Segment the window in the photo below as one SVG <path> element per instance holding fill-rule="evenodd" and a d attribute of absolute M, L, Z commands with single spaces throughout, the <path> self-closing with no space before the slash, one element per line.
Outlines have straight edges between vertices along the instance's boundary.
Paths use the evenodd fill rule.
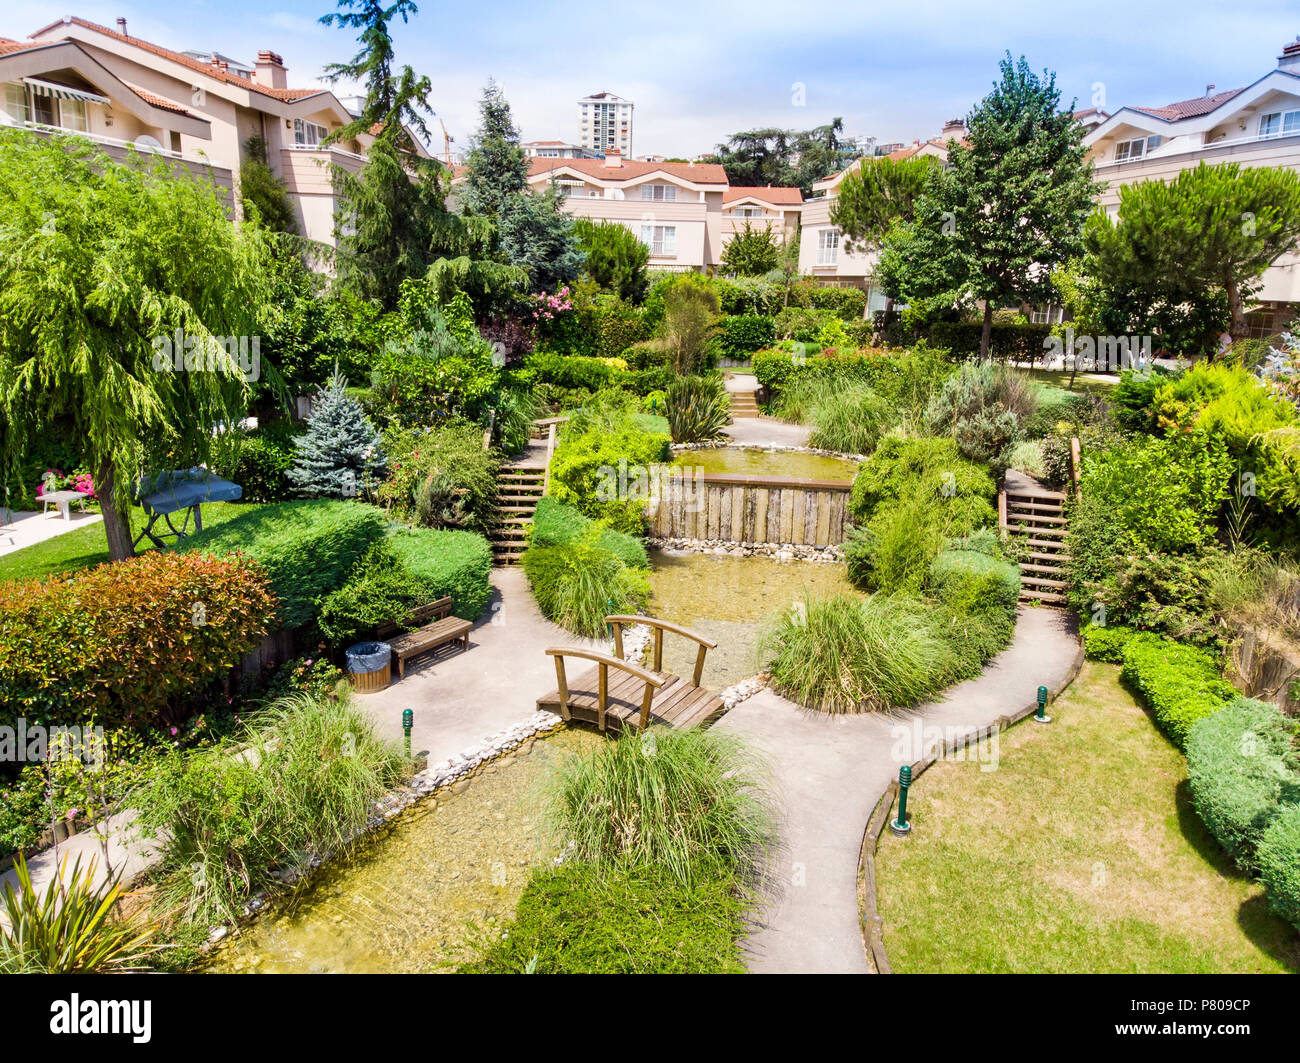
<path fill-rule="evenodd" d="M 1286 112 L 1276 112 L 1265 114 L 1260 117 L 1259 136 L 1264 137 L 1272 137 L 1290 135 L 1300 133 L 1300 109 Z"/>
<path fill-rule="evenodd" d="M 31 120 L 28 96 L 28 91 L 25 85 L 12 83 L 6 83 L 5 88 L 5 94 L 4 105 L 6 114 L 15 122 L 23 123 Z"/>
<path fill-rule="evenodd" d="M 752 219 L 757 218 L 761 219 L 763 216 L 763 211 L 762 207 L 747 206 L 734 209 L 733 215 L 738 218 L 745 218 Z"/>
<path fill-rule="evenodd" d="M 32 120 L 39 124 L 50 126 L 56 126 L 57 122 L 54 105 L 55 101 L 53 97 L 33 93 L 31 97 L 32 111 Z"/>
<path fill-rule="evenodd" d="M 646 201 L 652 201 L 675 202 L 677 197 L 677 186 L 658 184 L 647 184 L 641 186 L 641 200 Z M 613 145 L 612 139 L 609 144 Z"/>
<path fill-rule="evenodd" d="M 817 266 L 836 265 L 840 236 L 839 231 L 831 229 L 824 229 L 818 231 Z"/>
<path fill-rule="evenodd" d="M 1145 152 L 1147 142 L 1145 138 L 1138 138 L 1133 140 L 1117 143 L 1115 150 L 1115 162 L 1131 161 L 1142 158 Z"/>
<path fill-rule="evenodd" d="M 317 147 L 328 132 L 325 127 L 302 119 L 294 119 L 294 146 L 299 147 Z"/>
<path fill-rule="evenodd" d="M 675 226 L 641 225 L 641 239 L 649 248 L 653 257 L 670 257 L 676 255 L 676 231 Z"/>
<path fill-rule="evenodd" d="M 60 114 L 60 124 L 62 128 L 83 132 L 88 132 L 87 106 L 84 100 L 59 100 Z"/>

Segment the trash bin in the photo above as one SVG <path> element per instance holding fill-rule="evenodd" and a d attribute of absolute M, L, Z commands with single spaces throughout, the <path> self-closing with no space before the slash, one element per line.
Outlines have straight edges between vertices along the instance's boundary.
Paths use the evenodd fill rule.
<path fill-rule="evenodd" d="M 356 644 L 345 650 L 346 666 L 355 690 L 360 693 L 374 692 L 385 689 L 389 684 L 391 676 L 391 646 L 384 642 L 373 641 Z"/>

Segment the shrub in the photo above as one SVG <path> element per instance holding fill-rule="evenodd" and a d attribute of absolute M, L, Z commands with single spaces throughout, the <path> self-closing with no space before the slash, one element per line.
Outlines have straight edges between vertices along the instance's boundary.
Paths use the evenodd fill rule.
<path fill-rule="evenodd" d="M 1036 440 L 1026 440 L 1017 444 L 1012 448 L 1008 457 L 1008 467 L 1019 471 L 1040 480 L 1046 478 L 1046 469 L 1044 458 L 1042 441 Z"/>
<path fill-rule="evenodd" d="M 1261 837 L 1256 852 L 1256 863 L 1273 911 L 1300 929 L 1300 803 L 1286 807 L 1275 817 Z"/>
<path fill-rule="evenodd" d="M 1216 712 L 1236 697 L 1236 691 L 1220 678 L 1215 661 L 1210 655 L 1190 645 L 1173 642 L 1148 633 L 1142 633 L 1130 639 L 1124 650 L 1122 676 L 1141 697 L 1151 710 L 1158 724 L 1179 748 L 1184 746 L 1191 728 L 1197 721 Z"/>
<path fill-rule="evenodd" d="M 586 516 L 605 520 L 616 530 L 639 534 L 645 529 L 644 509 L 649 496 L 648 481 L 651 466 L 670 460 L 670 437 L 626 425 L 614 431 L 595 429 L 580 432 L 571 422 L 551 458 L 551 491 L 557 500 L 573 505 Z M 627 471 L 625 481 L 631 488 L 625 493 L 618 484 L 624 467 Z"/>
<path fill-rule="evenodd" d="M 1020 573 L 1016 564 L 978 550 L 948 549 L 939 553 L 930 566 L 928 584 L 930 591 L 940 600 L 959 612 L 975 613 L 992 608 L 1015 610 L 1020 593 Z"/>
<path fill-rule="evenodd" d="M 216 747 L 185 757 L 171 757 L 140 796 L 138 823 L 146 837 L 156 838 L 159 857 L 158 903 L 163 910 L 175 910 L 185 922 L 203 925 L 237 918 L 243 900 L 252 890 L 273 890 L 279 883 L 272 873 L 277 865 L 303 865 L 312 854 L 326 854 L 351 841 L 373 816 L 374 803 L 399 779 L 405 764 L 400 748 L 377 738 L 371 717 L 345 697 L 336 700 L 298 695 L 279 702 L 250 719 L 246 752 L 236 757 L 228 747 Z"/>
<path fill-rule="evenodd" d="M 716 377 L 702 376 L 676 377 L 665 391 L 666 415 L 673 443 L 698 443 L 716 440 L 723 436 L 723 430 L 730 419 L 730 401 L 722 381 Z"/>
<path fill-rule="evenodd" d="M 648 287 L 649 248 L 626 226 L 618 222 L 576 218 L 574 222 L 574 234 L 585 256 L 583 272 L 602 288 L 612 292 L 621 299 L 639 302 L 644 298 Z"/>
<path fill-rule="evenodd" d="M 893 420 L 893 412 L 886 401 L 867 387 L 859 385 L 826 390 L 814 403 L 811 410 L 813 428 L 809 442 L 813 447 L 854 454 L 870 454 Z"/>
<path fill-rule="evenodd" d="M 526 359 L 525 365 L 538 383 L 550 384 L 565 389 L 586 389 L 592 391 L 615 385 L 622 374 L 618 368 L 599 358 L 584 356 L 566 356 L 554 352 L 538 350 Z"/>
<path fill-rule="evenodd" d="M 465 531 L 418 529 L 396 531 L 386 543 L 410 577 L 420 587 L 420 596 L 426 602 L 450 595 L 454 615 L 466 620 L 477 620 L 491 596 L 491 575 L 492 557 L 490 544 L 482 535 Z"/>
<path fill-rule="evenodd" d="M 345 584 L 325 597 L 319 609 L 318 624 L 324 637 L 336 646 L 354 641 L 380 624 L 399 621 L 412 607 L 428 600 L 423 589 L 411 576 L 384 540 L 373 545 L 359 561 Z"/>
<path fill-rule="evenodd" d="M 529 540 L 530 545 L 543 546 L 567 545 L 580 535 L 592 522 L 575 508 L 561 503 L 549 495 L 539 500 L 533 518 Z M 604 527 L 598 541 L 600 547 L 610 552 L 630 568 L 649 569 L 649 561 L 642 539 Z"/>
<path fill-rule="evenodd" d="M 1186 748 L 1189 782 L 1193 803 L 1208 829 L 1239 866 L 1248 871 L 1253 869 L 1255 848 L 1262 833 L 1282 805 L 1300 803 L 1300 759 L 1297 755 L 1295 723 L 1286 719 L 1277 707 L 1242 697 L 1195 723 L 1189 730 Z"/>
<path fill-rule="evenodd" d="M 31 719 L 70 722 L 92 716 L 105 727 L 152 725 L 174 704 L 229 669 L 272 627 L 277 605 L 265 572 L 244 559 L 151 552 L 124 561 L 102 564 L 61 579 L 7 583 L 0 590 L 0 719 L 8 723 L 10 713 Z"/>
<path fill-rule="evenodd" d="M 1019 423 L 1029 419 L 1036 411 L 1039 403 L 1038 390 L 1028 376 L 1016 370 L 990 362 L 966 363 L 946 379 L 927 409 L 927 419 L 936 430 L 949 430 L 962 420 L 993 408 L 1009 411 Z"/>
<path fill-rule="evenodd" d="M 721 326 L 719 338 L 722 351 L 727 358 L 740 359 L 771 344 L 775 338 L 774 318 L 758 314 L 742 314 L 724 317 L 721 322 Z"/>
<path fill-rule="evenodd" d="M 151 943 L 157 928 L 119 916 L 122 894 L 119 871 L 96 883 L 94 858 L 83 871 L 79 857 L 68 871 L 66 855 L 42 890 L 34 888 L 26 862 L 20 858 L 17 865 L 18 890 L 8 880 L 2 884 L 6 923 L 0 923 L 0 974 L 88 974 L 121 973 L 145 969 L 147 956 L 158 948 Z"/>
<path fill-rule="evenodd" d="M 242 500 L 252 502 L 279 502 L 289 497 L 291 487 L 286 475 L 293 462 L 293 425 L 287 421 L 279 421 L 252 432 L 233 433 L 229 454 L 214 466 L 216 473 L 242 487 Z"/>
<path fill-rule="evenodd" d="M 1052 326 L 1043 324 L 994 323 L 991 330 L 990 356 L 1001 361 L 1027 361 L 1032 365 L 1035 359 L 1042 359 L 1045 351 L 1044 342 L 1051 333 Z M 936 346 L 950 350 L 955 357 L 968 358 L 979 353 L 981 342 L 982 322 L 958 322 L 936 321 L 925 327 L 926 339 Z"/>
<path fill-rule="evenodd" d="M 685 887 L 665 868 L 646 865 L 625 866 L 608 870 L 580 863 L 568 863 L 534 874 L 520 898 L 514 919 L 501 934 L 486 944 L 481 958 L 459 968 L 463 973 L 614 974 L 665 974 L 744 973 L 739 944 L 748 907 L 737 889 L 734 877 L 723 868 Z"/>
<path fill-rule="evenodd" d="M 960 455 L 955 441 L 945 438 L 886 435 L 880 442 L 871 457 L 859 467 L 850 496 L 850 512 L 858 522 L 868 520 L 882 504 L 897 501 L 906 494 L 918 492 L 928 498 L 939 500 L 948 511 L 949 535 L 958 536 L 995 521 L 996 484 L 986 469 Z"/>
<path fill-rule="evenodd" d="M 804 343 L 814 343 L 818 334 L 828 321 L 836 317 L 833 311 L 799 307 L 787 307 L 779 312 L 774 320 L 774 328 L 777 339 L 792 340 Z"/>
<path fill-rule="evenodd" d="M 384 516 L 375 507 L 357 502 L 336 500 L 298 501 L 264 507 L 188 536 L 175 547 L 176 551 L 221 556 L 241 552 L 264 568 L 279 603 L 279 620 L 284 626 L 299 627 L 312 620 L 323 597 L 342 586 L 358 560 L 372 544 L 384 536 Z"/>
<path fill-rule="evenodd" d="M 860 288 L 820 286 L 811 288 L 807 295 L 808 305 L 813 308 L 832 312 L 839 318 L 846 321 L 858 321 L 863 318 L 866 306 L 866 292 Z"/>
<path fill-rule="evenodd" d="M 641 571 L 630 568 L 615 554 L 601 545 L 604 528 L 600 523 L 594 523 L 566 543 L 550 546 L 531 545 L 525 550 L 521 562 L 540 610 L 544 616 L 570 631 L 593 639 L 606 636 L 605 616 L 611 613 L 633 614 L 643 607 L 650 594 L 649 581 Z"/>
<path fill-rule="evenodd" d="M 563 765 L 551 801 L 551 817 L 560 838 L 575 858 L 598 866 L 659 865 L 679 883 L 686 886 L 707 878 L 719 864 L 746 877 L 755 873 L 770 831 L 770 815 L 759 796 L 759 772 L 752 758 L 736 738 L 708 729 L 625 735 L 587 755 L 573 757 Z"/>
<path fill-rule="evenodd" d="M 495 520 L 499 455 L 483 448 L 483 430 L 464 421 L 452 420 L 435 430 L 391 428 L 386 435 L 386 446 L 391 457 L 390 475 L 377 492 L 378 500 L 401 518 L 427 527 L 484 530 Z"/>
<path fill-rule="evenodd" d="M 348 394 L 346 380 L 337 372 L 317 396 L 304 434 L 295 439 L 293 464 L 286 474 L 298 494 L 307 497 L 352 498 L 371 491 L 385 473 L 386 462 L 380 437 L 358 402 Z"/>
<path fill-rule="evenodd" d="M 931 610 L 914 598 L 878 594 L 866 599 L 846 594 L 818 600 L 806 599 L 799 608 L 781 614 L 769 623 L 761 644 L 770 661 L 771 680 L 778 691 L 810 709 L 831 713 L 857 713 L 909 706 L 937 691 L 955 664 L 952 650 L 937 630 Z"/>
<path fill-rule="evenodd" d="M 679 373 L 688 374 L 702 367 L 707 344 L 716 332 L 720 306 L 716 292 L 706 279 L 692 273 L 678 274 L 664 292 L 663 336 L 670 350 L 674 367 Z"/>
<path fill-rule="evenodd" d="M 1080 631 L 1086 657 L 1090 659 L 1122 664 L 1124 650 L 1128 642 L 1136 633 L 1133 628 L 1121 624 L 1103 625 L 1088 624 Z"/>

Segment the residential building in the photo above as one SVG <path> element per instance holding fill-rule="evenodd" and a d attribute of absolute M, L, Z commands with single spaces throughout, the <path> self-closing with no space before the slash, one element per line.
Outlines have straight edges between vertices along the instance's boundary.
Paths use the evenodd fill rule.
<path fill-rule="evenodd" d="M 578 145 L 556 140 L 543 140 L 539 141 L 526 142 L 521 145 L 527 157 L 556 158 L 579 158 L 598 159 L 602 157 L 600 153 Z"/>
<path fill-rule="evenodd" d="M 553 181 L 564 193 L 568 210 L 577 217 L 619 222 L 638 234 L 651 250 L 650 268 L 671 271 L 699 271 L 719 263 L 723 242 L 723 203 L 729 185 L 722 165 L 695 163 L 650 163 L 624 159 L 619 149 L 611 149 L 602 160 L 530 158 L 529 184 L 540 191 Z"/>
<path fill-rule="evenodd" d="M 579 134 L 579 145 L 602 156 L 613 150 L 617 150 L 625 160 L 632 158 L 634 103 L 608 92 L 599 92 L 578 100 Z"/>
<path fill-rule="evenodd" d="M 1205 163 L 1235 162 L 1244 167 L 1278 166 L 1300 171 L 1300 40 L 1285 44 L 1274 68 L 1249 85 L 1221 92 L 1210 84 L 1203 95 L 1156 107 L 1123 107 L 1095 127 L 1085 139 L 1098 178 L 1105 183 L 1100 204 L 1113 215 L 1118 209 L 1120 187 L 1144 180 L 1172 181 L 1181 171 Z M 1265 271 L 1255 310 L 1249 316 L 1252 335 L 1267 336 L 1293 319 L 1300 307 L 1300 257 L 1290 252 Z"/>
<path fill-rule="evenodd" d="M 812 185 L 812 197 L 804 201 L 801 211 L 800 272 L 812 276 L 824 285 L 860 287 L 868 293 L 867 311 L 883 310 L 886 303 L 885 294 L 872 280 L 878 253 L 858 250 L 850 252 L 845 249 L 842 231 L 831 222 L 831 211 L 844 178 L 861 167 L 866 160 L 858 159 L 841 171 Z M 923 156 L 932 156 L 946 163 L 949 141 L 964 139 L 966 131 L 962 121 L 954 119 L 945 124 L 939 136 L 924 141 L 914 140 L 911 145 L 896 147 L 885 156 L 896 161 Z"/>
<path fill-rule="evenodd" d="M 797 187 L 776 187 L 769 185 L 760 187 L 729 186 L 723 197 L 721 241 L 724 247 L 737 232 L 743 232 L 747 224 L 757 230 L 770 229 L 782 246 L 798 234 L 803 200 L 801 189 Z"/>
<path fill-rule="evenodd" d="M 124 18 L 115 30 L 79 18 L 67 17 L 42 28 L 23 41 L 0 39 L 0 86 L 5 94 L 0 121 L 40 136 L 77 135 L 98 143 L 110 156 L 123 159 L 134 149 L 167 158 L 177 171 L 206 177 L 230 193 L 230 213 L 241 215 L 237 176 L 251 137 L 263 138 L 270 168 L 286 182 L 304 236 L 332 245 L 336 204 L 330 164 L 356 173 L 373 138 L 368 132 L 346 143 L 324 147 L 321 140 L 353 119 L 341 100 L 327 89 L 290 87 L 283 58 L 272 50 L 261 51 L 254 64 L 236 64 L 218 53 L 186 54 L 129 35 Z"/>

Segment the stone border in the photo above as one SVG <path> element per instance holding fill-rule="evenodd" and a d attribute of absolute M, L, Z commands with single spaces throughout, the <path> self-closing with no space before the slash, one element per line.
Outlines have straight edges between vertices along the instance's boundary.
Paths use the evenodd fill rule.
<path fill-rule="evenodd" d="M 671 449 L 673 453 L 707 450 L 728 449 L 772 453 L 782 453 L 805 454 L 831 458 L 836 458 L 861 464 L 868 459 L 867 455 L 836 451 L 806 446 L 780 444 L 738 443 L 727 440 L 697 443 L 671 444 Z"/>
<path fill-rule="evenodd" d="M 646 537 L 643 542 L 651 548 L 690 554 L 710 554 L 716 556 L 747 557 L 766 557 L 783 561 L 795 560 L 824 563 L 839 562 L 843 560 L 843 551 L 840 545 L 819 546 L 798 544 L 739 542 L 727 540 L 709 540 L 682 538 L 668 538 Z"/>
<path fill-rule="evenodd" d="M 883 943 L 883 919 L 877 907 L 877 882 L 875 860 L 879 840 L 899 789 L 898 780 L 893 778 L 880 796 L 867 823 L 860 851 L 858 874 L 858 893 L 863 944 L 868 960 L 879 974 L 893 973 Z M 932 765 L 986 734 L 994 727 L 1000 732 L 1036 713 L 1037 699 L 1010 714 L 998 717 L 990 727 L 975 729 L 950 743 L 945 740 L 936 752 L 912 764 L 912 783 Z M 1081 640 L 1071 665 L 1062 681 L 1049 691 L 1048 704 L 1053 703 L 1077 678 L 1086 657 Z"/>

